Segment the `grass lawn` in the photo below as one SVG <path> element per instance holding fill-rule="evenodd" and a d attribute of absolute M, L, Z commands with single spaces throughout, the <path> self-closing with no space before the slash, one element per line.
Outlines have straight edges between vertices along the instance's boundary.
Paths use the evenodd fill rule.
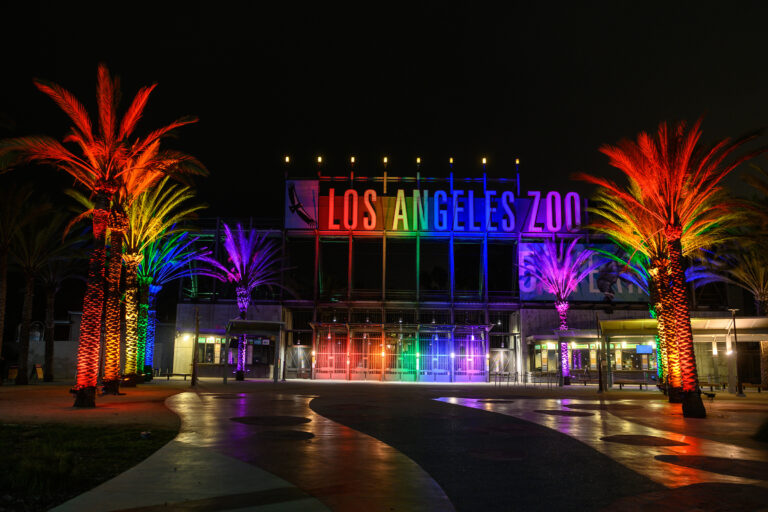
<path fill-rule="evenodd" d="M 58 424 L 5 424 L 0 427 L 0 510 L 25 511 L 44 511 L 92 488 L 137 464 L 175 437 L 177 430 L 153 430 L 147 438 L 142 437 L 142 427 L 102 426 L 85 426 Z"/>

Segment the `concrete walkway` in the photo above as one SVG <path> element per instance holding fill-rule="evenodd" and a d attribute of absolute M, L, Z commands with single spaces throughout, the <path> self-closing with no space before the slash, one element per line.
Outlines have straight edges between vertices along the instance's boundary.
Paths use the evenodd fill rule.
<path fill-rule="evenodd" d="M 670 488 L 711 482 L 768 487 L 768 450 L 753 449 L 644 425 L 627 417 L 641 419 L 651 416 L 661 425 L 665 417 L 670 424 L 678 421 L 677 415 L 663 409 L 674 409 L 680 406 L 636 400 L 601 401 L 570 399 L 555 399 L 495 400 L 453 397 L 445 397 L 437 400 L 447 403 L 507 415 L 544 426 L 579 440 L 632 470 Z M 702 423 L 708 420 L 686 420 L 692 423 Z"/>
<path fill-rule="evenodd" d="M 373 438 L 338 424 L 312 412 L 308 405 L 313 396 L 292 394 L 200 393 L 184 392 L 169 398 L 165 404 L 182 418 L 181 431 L 177 438 L 136 467 L 58 507 L 55 511 L 212 511 L 216 510 L 295 511 L 335 510 L 339 511 L 454 510 L 440 487 L 419 466 L 393 448 Z"/>

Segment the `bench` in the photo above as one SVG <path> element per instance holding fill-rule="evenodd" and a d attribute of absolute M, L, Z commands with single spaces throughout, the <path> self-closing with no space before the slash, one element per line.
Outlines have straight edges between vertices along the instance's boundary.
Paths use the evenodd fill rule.
<path fill-rule="evenodd" d="M 179 373 L 167 373 L 163 374 L 159 374 L 158 377 L 160 377 L 165 376 L 169 381 L 171 376 L 175 376 L 173 377 L 179 376 L 183 376 L 185 381 L 186 381 L 188 376 L 191 377 L 191 374 Z"/>
<path fill-rule="evenodd" d="M 578 382 L 583 384 L 585 386 L 588 384 L 596 384 L 599 382 L 597 378 L 580 376 L 572 376 L 570 380 L 574 383 Z"/>
<path fill-rule="evenodd" d="M 717 383 L 719 382 L 705 381 L 700 381 L 699 386 L 703 388 L 708 387 L 710 388 L 710 392 L 713 392 L 715 387 L 722 390 L 726 388 L 727 387 L 727 383 L 723 382 Z"/>
<path fill-rule="evenodd" d="M 642 390 L 644 385 L 647 390 L 648 388 L 648 383 L 640 381 L 622 380 L 617 380 L 613 383 L 619 385 L 621 391 L 623 389 L 623 385 L 639 385 L 640 390 Z"/>
<path fill-rule="evenodd" d="M 760 384 L 748 383 L 741 383 L 741 385 L 743 389 L 750 388 L 757 388 L 758 393 L 762 392 L 761 391 L 761 386 Z"/>

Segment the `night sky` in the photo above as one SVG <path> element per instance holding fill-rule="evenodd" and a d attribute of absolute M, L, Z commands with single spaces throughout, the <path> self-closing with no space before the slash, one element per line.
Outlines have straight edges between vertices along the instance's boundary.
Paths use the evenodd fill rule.
<path fill-rule="evenodd" d="M 381 173 L 381 156 L 389 155 L 391 174 L 414 174 L 414 158 L 421 155 L 423 175 L 445 174 L 449 155 L 455 157 L 457 174 L 478 173 L 480 156 L 489 156 L 489 175 L 508 175 L 516 157 L 520 158 L 523 189 L 586 189 L 567 180 L 572 171 L 611 172 L 598 147 L 655 127 L 660 120 L 705 118 L 705 139 L 736 135 L 768 124 L 766 37 L 767 4 L 760 2 L 614 2 L 590 3 L 509 2 L 504 11 L 467 3 L 430 2 L 397 9 L 388 3 L 359 2 L 357 7 L 333 7 L 323 3 L 266 8 L 257 3 L 190 2 L 104 3 L 72 8 L 75 3 L 30 1 L 2 7 L 1 136 L 43 133 L 63 137 L 69 123 L 51 101 L 32 86 L 33 76 L 55 81 L 74 92 L 94 112 L 96 63 L 103 60 L 122 80 L 125 104 L 141 85 L 158 82 L 139 130 L 145 132 L 188 113 L 201 117 L 198 125 L 182 128 L 168 145 L 196 155 L 210 168 L 211 177 L 198 181 L 201 199 L 210 205 L 208 215 L 280 217 L 282 155 L 292 155 L 292 174 L 313 175 L 315 154 L 323 154 L 330 174 L 343 174 L 349 155 L 357 155 L 359 175 Z M 49 176 L 44 171 L 26 170 L 31 176 Z"/>

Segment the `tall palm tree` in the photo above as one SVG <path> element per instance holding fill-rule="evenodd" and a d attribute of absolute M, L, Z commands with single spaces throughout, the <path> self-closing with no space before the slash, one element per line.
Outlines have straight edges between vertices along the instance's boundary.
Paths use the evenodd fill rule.
<path fill-rule="evenodd" d="M 251 300 L 252 291 L 259 286 L 280 287 L 279 245 L 268 239 L 266 233 L 259 233 L 252 228 L 247 234 L 238 223 L 236 233 L 233 233 L 228 225 L 224 223 L 224 247 L 227 257 L 227 263 L 222 263 L 209 256 L 199 258 L 205 265 L 197 272 L 201 275 L 209 276 L 224 282 L 232 282 L 235 286 L 237 304 L 241 319 L 245 319 Z M 244 380 L 246 352 L 246 336 L 244 335 L 239 339 L 236 369 L 236 380 Z"/>
<path fill-rule="evenodd" d="M 62 142 L 73 144 L 78 151 L 71 151 L 56 139 L 46 136 L 29 136 L 0 140 L 0 170 L 19 163 L 36 161 L 49 164 L 71 175 L 79 185 L 93 197 L 94 208 L 91 214 L 95 244 L 90 258 L 78 349 L 77 381 L 73 389 L 76 407 L 95 407 L 95 392 L 98 375 L 101 324 L 104 302 L 105 237 L 109 218 L 109 208 L 127 175 L 140 185 L 134 188 L 135 193 L 146 190 L 165 173 L 206 173 L 205 169 L 196 159 L 179 152 L 159 149 L 160 141 L 177 128 L 195 122 L 196 118 L 190 117 L 182 118 L 149 133 L 146 137 L 136 138 L 133 134 L 155 84 L 140 89 L 121 119 L 117 113 L 119 94 L 118 79 L 111 77 L 105 64 L 99 64 L 97 78 L 98 130 L 94 130 L 89 115 L 81 103 L 67 90 L 56 84 L 39 80 L 34 81 L 37 88 L 54 100 L 75 124 Z"/>
<path fill-rule="evenodd" d="M 16 240 L 11 252 L 16 263 L 22 271 L 25 279 L 25 287 L 20 334 L 19 363 L 19 370 L 16 380 L 16 384 L 28 384 L 28 365 L 29 339 L 36 280 L 48 265 L 57 260 L 66 257 L 67 253 L 71 252 L 76 243 L 74 239 L 65 240 L 62 244 L 62 235 L 64 227 L 68 219 L 61 212 L 50 215 L 46 215 L 27 225 L 25 229 L 17 233 Z"/>
<path fill-rule="evenodd" d="M 600 259 L 590 262 L 590 257 L 594 252 L 590 249 L 584 249 L 577 253 L 574 251 L 580 238 L 575 238 L 566 246 L 566 240 L 561 240 L 559 246 L 555 241 L 548 239 L 542 244 L 537 246 L 533 253 L 525 257 L 522 265 L 523 277 L 530 277 L 539 282 L 545 292 L 555 295 L 555 307 L 560 319 L 559 330 L 568 331 L 567 315 L 569 307 L 568 297 L 577 289 L 579 284 L 592 271 L 605 263 Z M 567 343 L 560 342 L 560 366 L 564 384 L 570 384 L 570 370 Z"/>
<path fill-rule="evenodd" d="M 184 203 L 195 196 L 190 187 L 168 184 L 168 178 L 164 178 L 158 185 L 142 194 L 127 208 L 128 228 L 124 237 L 125 250 L 123 257 L 126 267 L 125 303 L 126 313 L 126 347 L 125 374 L 136 374 L 138 369 L 139 339 L 138 321 L 139 317 L 139 293 L 138 270 L 143 258 L 144 251 L 159 237 L 177 223 L 190 218 L 197 211 L 205 207 L 201 205 L 188 206 Z M 140 362 L 143 371 L 144 358 Z"/>
<path fill-rule="evenodd" d="M 657 320 L 657 350 L 661 371 L 659 375 L 663 387 L 668 393 L 671 402 L 682 402 L 682 373 L 673 328 L 675 324 L 674 313 L 669 294 L 669 279 L 667 243 L 664 235 L 665 225 L 646 210 L 613 194 L 609 189 L 599 188 L 591 204 L 590 212 L 596 214 L 590 224 L 592 230 L 608 236 L 632 257 L 627 268 L 647 273 L 649 301 L 649 308 Z M 683 231 L 681 241 L 683 255 L 687 257 L 697 253 L 704 248 L 731 238 L 736 227 L 744 220 L 740 209 L 735 208 L 727 214 L 718 209 L 724 203 L 734 204 L 722 192 L 714 195 L 700 205 L 699 223 L 690 223 Z"/>
<path fill-rule="evenodd" d="M 72 279 L 80 279 L 84 281 L 85 277 L 82 272 L 83 268 L 83 262 L 87 260 L 87 254 L 85 250 L 87 239 L 84 235 L 78 235 L 69 245 L 69 250 L 59 258 L 53 259 L 43 266 L 39 274 L 39 280 L 43 287 L 45 295 L 45 336 L 44 381 L 49 382 L 54 380 L 53 366 L 54 350 L 54 326 L 55 300 L 63 282 Z"/>
<path fill-rule="evenodd" d="M 759 152 L 752 152 L 733 158 L 733 153 L 755 138 L 757 134 L 751 134 L 735 140 L 725 139 L 707 147 L 699 143 L 701 136 L 701 119 L 689 127 L 684 121 L 672 125 L 662 122 L 654 136 L 644 132 L 637 136 L 637 141 L 622 140 L 616 146 L 606 145 L 599 149 L 609 157 L 611 165 L 622 171 L 629 182 L 624 186 L 605 178 L 582 174 L 578 177 L 601 187 L 616 200 L 653 220 L 663 238 L 666 258 L 661 281 L 668 289 L 660 295 L 672 312 L 673 323 L 665 327 L 674 340 L 678 354 L 683 395 L 683 414 L 688 417 L 705 417 L 706 413 L 698 393 L 698 380 L 684 274 L 683 236 L 686 230 L 701 234 L 735 213 L 735 203 L 729 200 L 712 201 L 723 193 L 722 181 L 733 169 Z"/>
<path fill-rule="evenodd" d="M 163 286 L 172 281 L 197 275 L 198 269 L 194 266 L 197 260 L 211 254 L 209 250 L 204 248 L 195 248 L 198 238 L 189 236 L 189 232 L 183 231 L 175 232 L 175 226 L 171 226 L 171 233 L 157 239 L 144 249 L 142 261 L 138 270 L 138 279 L 141 286 L 146 288 L 146 301 L 141 304 L 142 309 L 146 309 L 147 315 L 144 337 L 145 341 L 145 353 L 144 368 L 151 373 L 153 362 L 156 325 L 156 307 L 157 297 Z M 142 337 L 140 321 L 139 337 Z"/>
<path fill-rule="evenodd" d="M 39 213 L 29 208 L 32 189 L 30 184 L 20 186 L 15 183 L 1 183 L 0 188 L 0 360 L 2 360 L 2 351 L 5 326 L 5 315 L 7 296 L 7 281 L 9 252 L 19 231 Z M 4 377 L 0 374 L 0 386 Z"/>

